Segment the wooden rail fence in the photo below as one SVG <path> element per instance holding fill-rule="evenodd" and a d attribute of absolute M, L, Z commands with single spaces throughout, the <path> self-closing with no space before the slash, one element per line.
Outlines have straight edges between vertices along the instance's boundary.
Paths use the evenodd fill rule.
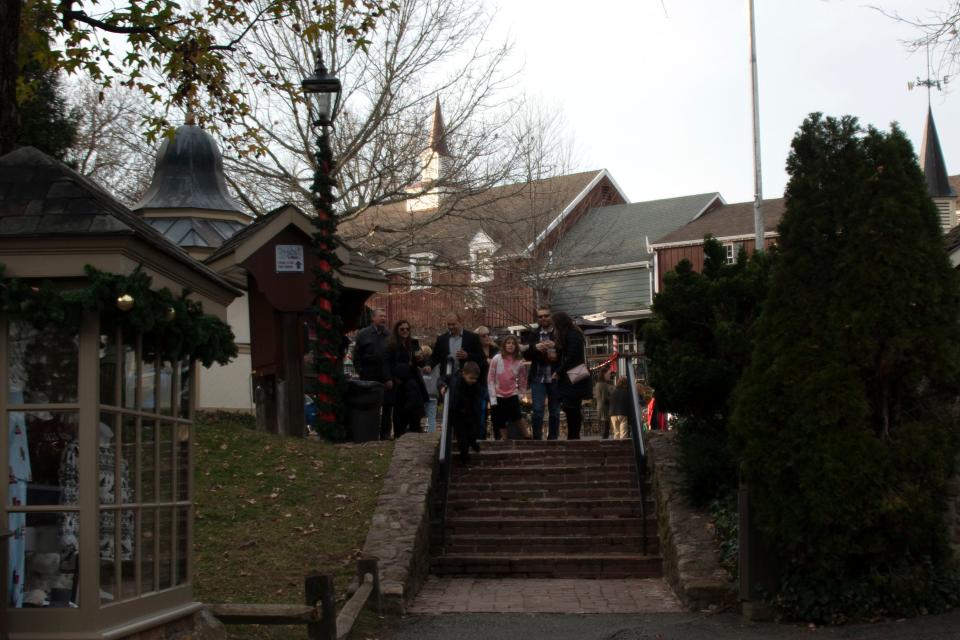
<path fill-rule="evenodd" d="M 381 594 L 377 559 L 361 559 L 357 566 L 359 587 L 342 608 L 338 615 L 335 609 L 336 601 L 333 578 L 326 574 L 313 574 L 305 576 L 305 605 L 275 604 L 219 604 L 209 605 L 210 612 L 224 624 L 298 625 L 303 624 L 307 626 L 309 640 L 343 640 L 348 637 L 359 615 L 368 604 L 377 612 L 381 611 Z"/>

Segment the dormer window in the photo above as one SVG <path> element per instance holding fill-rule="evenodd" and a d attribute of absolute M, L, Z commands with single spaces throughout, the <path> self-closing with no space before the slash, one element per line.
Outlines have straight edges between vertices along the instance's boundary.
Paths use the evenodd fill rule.
<path fill-rule="evenodd" d="M 499 246 L 484 231 L 480 230 L 469 243 L 469 259 L 470 281 L 474 283 L 481 283 L 493 281 L 495 275 L 492 257 Z"/>
<path fill-rule="evenodd" d="M 432 253 L 421 253 L 410 255 L 410 265 L 409 276 L 411 289 L 423 289 L 432 287 L 432 278 L 433 266 L 436 256 Z"/>
<path fill-rule="evenodd" d="M 471 253 L 471 281 L 477 283 L 493 281 L 494 273 L 490 249 L 479 249 Z"/>

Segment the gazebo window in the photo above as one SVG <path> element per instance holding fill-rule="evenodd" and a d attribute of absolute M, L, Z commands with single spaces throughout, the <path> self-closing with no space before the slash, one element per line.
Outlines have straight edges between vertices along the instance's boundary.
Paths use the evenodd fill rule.
<path fill-rule="evenodd" d="M 78 543 L 80 518 L 76 490 L 78 439 L 78 335 L 55 327 L 40 332 L 26 323 L 10 322 L 6 335 L 7 368 L 6 393 L 6 422 L 9 472 L 7 491 L 8 526 L 14 534 L 10 541 L 6 581 L 7 605 L 14 608 L 29 606 L 67 606 L 78 601 Z"/>
<path fill-rule="evenodd" d="M 4 371 L 0 396 L 10 475 L 6 500 L 7 526 L 11 529 L 4 592 L 7 607 L 19 609 L 44 608 L 84 611 L 129 606 L 145 611 L 137 602 L 189 584 L 192 531 L 191 406 L 193 367 L 191 360 L 171 361 L 162 356 L 153 339 L 112 330 L 96 331 L 96 318 L 89 318 L 80 332 L 53 327 L 39 330 L 24 321 L 0 321 L 0 371 Z"/>
<path fill-rule="evenodd" d="M 123 336 L 121 332 L 109 331 L 100 335 L 100 378 L 101 382 L 99 471 L 100 501 L 100 599 L 102 604 L 132 599 L 187 583 L 189 579 L 189 548 L 191 496 L 190 452 L 191 432 L 189 409 L 192 366 L 189 361 L 171 362 L 160 355 L 156 344 L 142 336 Z M 112 400 L 118 397 L 123 401 L 118 404 Z M 113 389 L 103 387 L 112 383 Z"/>

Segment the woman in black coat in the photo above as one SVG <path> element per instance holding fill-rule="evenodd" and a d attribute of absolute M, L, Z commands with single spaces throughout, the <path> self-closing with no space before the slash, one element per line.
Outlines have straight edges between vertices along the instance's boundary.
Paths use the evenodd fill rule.
<path fill-rule="evenodd" d="M 585 363 L 585 341 L 583 333 L 566 312 L 553 312 L 552 321 L 555 330 L 558 367 L 554 376 L 558 381 L 561 406 L 567 419 L 567 439 L 580 439 L 580 432 L 583 419 L 582 412 L 582 401 L 592 397 L 591 379 L 589 375 L 575 383 L 571 382 L 568 372 L 578 366 Z"/>
<path fill-rule="evenodd" d="M 404 320 L 399 320 L 394 326 L 387 348 L 387 360 L 393 382 L 394 399 L 393 410 L 393 427 L 394 437 L 398 438 L 408 431 L 420 432 L 421 428 L 421 420 L 424 415 L 424 406 L 427 399 L 427 390 L 420 373 L 421 355 L 419 341 L 411 337 L 411 324 Z"/>

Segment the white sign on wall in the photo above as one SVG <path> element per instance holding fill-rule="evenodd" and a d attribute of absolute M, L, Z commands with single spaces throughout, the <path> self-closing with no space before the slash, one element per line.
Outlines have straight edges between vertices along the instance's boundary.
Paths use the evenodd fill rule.
<path fill-rule="evenodd" d="M 276 253 L 275 260 L 277 273 L 304 273 L 304 250 L 302 245 L 275 245 Z"/>

